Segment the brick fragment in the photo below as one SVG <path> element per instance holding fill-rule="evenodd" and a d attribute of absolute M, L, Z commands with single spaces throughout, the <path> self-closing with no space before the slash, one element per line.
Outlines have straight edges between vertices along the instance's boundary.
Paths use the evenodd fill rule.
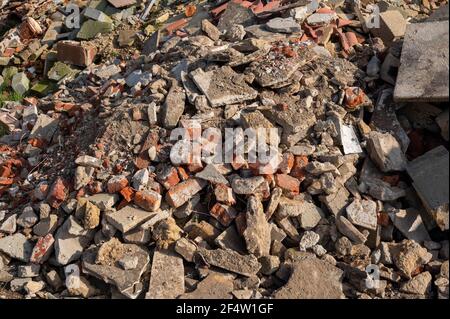
<path fill-rule="evenodd" d="M 214 193 L 217 201 L 224 204 L 231 206 L 235 205 L 236 203 L 236 199 L 234 194 L 232 188 L 227 186 L 223 184 L 218 184 L 215 188 Z"/>
<path fill-rule="evenodd" d="M 210 212 L 211 215 L 219 221 L 222 225 L 226 227 L 230 225 L 236 217 L 237 216 L 237 212 L 233 207 L 218 203 L 216 203 L 213 207 Z"/>
<path fill-rule="evenodd" d="M 46 236 L 42 237 L 39 238 L 36 244 L 33 249 L 30 259 L 30 262 L 38 264 L 41 264 L 45 262 L 50 256 L 53 250 L 54 240 L 52 234 L 47 234 Z"/>
<path fill-rule="evenodd" d="M 95 47 L 85 45 L 81 45 L 79 42 L 73 41 L 60 41 L 57 45 L 57 59 L 62 62 L 72 64 L 77 66 L 84 67 L 91 65 L 97 52 Z"/>
<path fill-rule="evenodd" d="M 153 212 L 159 209 L 161 204 L 162 196 L 156 192 L 149 190 L 147 191 L 141 191 L 137 192 L 134 198 L 134 203 L 143 209 L 148 211 Z"/>
<path fill-rule="evenodd" d="M 290 176 L 286 174 L 276 174 L 275 177 L 275 181 L 277 186 L 281 188 L 286 194 L 292 195 L 296 195 L 300 193 L 300 182 L 297 178 Z"/>
<path fill-rule="evenodd" d="M 202 180 L 193 178 L 186 181 L 182 183 L 176 185 L 169 190 L 166 195 L 166 200 L 171 207 L 177 208 L 181 206 L 187 202 L 193 196 L 202 190 L 206 185 L 208 183 Z"/>
<path fill-rule="evenodd" d="M 128 181 L 126 177 L 122 175 L 118 175 L 120 176 L 114 176 L 108 181 L 107 188 L 109 193 L 111 194 L 119 192 L 127 186 L 128 186 Z"/>
<path fill-rule="evenodd" d="M 67 184 L 67 183 L 62 177 L 58 177 L 51 187 L 49 192 L 47 196 L 47 201 L 50 206 L 54 208 L 58 208 L 66 199 L 68 195 L 69 191 Z"/>

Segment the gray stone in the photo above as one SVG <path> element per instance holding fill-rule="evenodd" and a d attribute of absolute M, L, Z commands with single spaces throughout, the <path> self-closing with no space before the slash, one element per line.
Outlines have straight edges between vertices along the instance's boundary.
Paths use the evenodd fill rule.
<path fill-rule="evenodd" d="M 208 164 L 202 171 L 196 174 L 196 177 L 207 181 L 213 184 L 223 184 L 228 185 L 229 183 L 227 179 L 223 176 L 213 164 Z"/>
<path fill-rule="evenodd" d="M 55 214 L 50 214 L 49 217 L 40 220 L 33 228 L 33 233 L 38 236 L 42 237 L 48 234 L 49 233 L 53 233 L 56 229 L 58 226 L 58 216 Z"/>
<path fill-rule="evenodd" d="M 47 142 L 50 142 L 55 132 L 58 127 L 58 120 L 52 118 L 44 114 L 40 114 L 42 115 L 39 115 L 37 120 L 30 134 L 29 138 L 35 138 L 43 140 Z"/>
<path fill-rule="evenodd" d="M 10 257 L 25 262 L 29 262 L 34 245 L 21 233 L 18 233 L 13 235 L 2 238 L 0 238 L 0 252 L 4 253 Z"/>
<path fill-rule="evenodd" d="M 309 25 L 326 25 L 330 23 L 337 18 L 337 17 L 336 13 L 315 13 L 311 15 L 310 15 L 306 20 Z"/>
<path fill-rule="evenodd" d="M 29 86 L 30 82 L 28 78 L 25 73 L 21 72 L 14 75 L 11 82 L 11 86 L 15 92 L 21 95 L 23 95 L 29 90 Z"/>
<path fill-rule="evenodd" d="M 93 276 L 117 287 L 121 294 L 122 294 L 129 298 L 134 299 L 138 297 L 142 290 L 140 279 L 147 267 L 150 261 L 150 257 L 146 249 L 132 244 L 124 244 L 125 255 L 121 258 L 138 258 L 138 263 L 134 269 L 125 270 L 117 264 L 111 265 L 100 265 L 96 263 L 98 248 L 90 248 L 83 253 L 82 262 L 82 267 L 83 273 Z"/>
<path fill-rule="evenodd" d="M 182 256 L 185 260 L 189 262 L 193 262 L 195 253 L 196 253 L 197 249 L 197 245 L 193 242 L 186 238 L 181 238 L 181 239 L 177 241 L 174 248 L 176 252 Z"/>
<path fill-rule="evenodd" d="M 406 169 L 407 162 L 405 156 L 399 143 L 391 134 L 387 133 L 383 133 L 372 131 L 369 135 L 367 142 L 367 147 L 371 158 L 376 164 L 380 169 L 381 171 L 385 172 L 402 171 Z"/>
<path fill-rule="evenodd" d="M 376 37 L 380 37 L 383 41 L 386 46 L 390 46 L 394 40 L 403 37 L 405 33 L 407 27 L 407 23 L 405 19 L 399 10 L 389 10 L 380 13 L 379 20 L 379 25 L 370 29 L 371 33 Z"/>
<path fill-rule="evenodd" d="M 436 118 L 436 122 L 439 126 L 441 130 L 441 134 L 443 138 L 447 141 L 449 141 L 449 110 L 447 110 L 443 112 Z"/>
<path fill-rule="evenodd" d="M 440 101 L 444 102 L 449 100 L 449 52 L 449 20 L 446 21 L 420 23 L 415 23 L 407 25 L 402 51 L 401 62 L 394 94 L 395 101 Z"/>
<path fill-rule="evenodd" d="M 300 25 L 291 17 L 287 18 L 274 18 L 270 20 L 266 23 L 266 27 L 269 31 L 283 33 L 291 34 L 292 33 L 298 33 L 302 32 L 302 29 Z"/>
<path fill-rule="evenodd" d="M 362 244 L 366 242 L 367 240 L 367 236 L 363 234 L 347 219 L 343 216 L 338 216 L 336 219 L 336 226 L 340 233 L 347 237 L 351 240 L 356 244 Z"/>
<path fill-rule="evenodd" d="M 408 164 L 407 171 L 413 181 L 413 185 L 422 202 L 427 210 L 437 223 L 442 230 L 449 230 L 449 164 L 449 153 L 442 145 L 417 158 Z"/>
<path fill-rule="evenodd" d="M 348 204 L 348 199 L 350 195 L 348 191 L 345 187 L 341 187 L 336 193 L 325 196 L 321 196 L 319 197 L 320 201 L 324 203 L 325 205 L 332 214 L 336 216 L 344 210 L 344 209 Z"/>
<path fill-rule="evenodd" d="M 347 216 L 350 222 L 356 225 L 372 230 L 376 230 L 377 226 L 377 203 L 371 200 L 366 200 L 354 199 L 354 201 L 346 208 Z"/>
<path fill-rule="evenodd" d="M 221 33 L 216 26 L 213 25 L 209 20 L 205 19 L 203 21 L 202 19 L 201 25 L 202 31 L 206 33 L 211 39 L 215 41 L 219 40 Z"/>
<path fill-rule="evenodd" d="M 132 270 L 137 268 L 139 262 L 139 258 L 136 256 L 124 256 L 126 257 L 122 257 L 118 262 L 121 267 L 125 270 Z"/>
<path fill-rule="evenodd" d="M 157 51 L 160 45 L 161 41 L 161 32 L 158 30 L 157 30 L 145 41 L 143 47 L 142 54 L 147 56 L 156 51 Z"/>
<path fill-rule="evenodd" d="M 405 283 L 400 287 L 400 291 L 407 293 L 414 294 L 424 295 L 425 294 L 429 291 L 431 287 L 432 275 L 428 272 L 424 272 L 416 276 L 409 281 Z"/>
<path fill-rule="evenodd" d="M 279 269 L 280 265 L 280 258 L 277 256 L 264 256 L 259 259 L 259 262 L 262 264 L 261 273 L 267 276 L 269 276 L 273 274 Z"/>
<path fill-rule="evenodd" d="M 224 269 L 228 271 L 248 277 L 250 277 L 258 273 L 261 267 L 261 266 L 256 257 L 252 255 L 242 255 L 234 251 L 227 249 L 223 249 L 209 250 L 199 247 L 198 252 L 204 259 L 208 264 Z"/>
<path fill-rule="evenodd" d="M 260 176 L 255 177 L 247 178 L 242 178 L 238 177 L 232 180 L 232 181 L 231 185 L 233 190 L 236 194 L 243 195 L 253 195 L 257 192 L 256 191 L 261 184 L 265 182 L 265 181 L 264 177 Z"/>
<path fill-rule="evenodd" d="M 299 247 L 301 252 L 303 252 L 313 247 L 318 243 L 320 239 L 320 235 L 312 231 L 305 231 L 302 236 L 300 242 Z"/>
<path fill-rule="evenodd" d="M 426 241 L 431 241 L 431 239 L 419 213 L 416 209 L 408 209 L 406 210 L 396 209 L 389 212 L 389 216 L 392 222 L 397 229 L 407 238 L 415 241 L 419 243 L 422 243 Z"/>
<path fill-rule="evenodd" d="M 26 206 L 28 207 L 25 207 L 22 213 L 17 220 L 17 224 L 22 227 L 27 228 L 33 227 L 39 220 L 38 216 L 35 214 L 33 208 L 30 206 Z"/>
<path fill-rule="evenodd" d="M 239 4 L 232 2 L 228 4 L 227 8 L 220 18 L 217 28 L 222 32 L 230 29 L 233 25 L 238 24 L 242 25 L 246 27 L 254 24 L 256 20 L 254 13 L 250 9 L 243 6 Z"/>
<path fill-rule="evenodd" d="M 177 85 L 175 81 L 173 81 L 172 86 L 166 98 L 164 105 L 161 110 L 161 116 L 162 122 L 161 120 L 163 126 L 168 129 L 172 129 L 176 127 L 185 109 L 185 105 L 186 95 L 183 89 Z"/>
<path fill-rule="evenodd" d="M 28 265 L 22 265 L 18 267 L 17 272 L 18 276 L 21 278 L 30 278 L 39 276 L 40 270 L 41 269 L 40 265 L 36 264 L 32 264 Z"/>
<path fill-rule="evenodd" d="M 128 87 L 132 88 L 139 84 L 143 87 L 147 86 L 150 82 L 152 79 L 152 74 L 148 72 L 142 72 L 142 70 L 135 70 L 131 74 L 130 73 L 126 79 L 126 83 Z"/>
<path fill-rule="evenodd" d="M 297 218 L 302 229 L 308 230 L 312 229 L 317 226 L 320 221 L 325 215 L 322 210 L 322 209 L 318 207 L 314 204 L 310 202 L 306 201 L 302 201 L 300 207 L 300 214 Z"/>
<path fill-rule="evenodd" d="M 30 278 L 14 278 L 10 283 L 10 290 L 14 292 L 18 292 L 22 290 L 24 288 L 25 284 L 33 280 Z"/>
<path fill-rule="evenodd" d="M 116 212 L 108 214 L 106 216 L 107 221 L 112 224 L 112 225 L 123 233 L 128 232 L 141 224 L 142 224 L 151 218 L 156 216 L 159 213 L 150 212 L 130 206 L 127 206 Z"/>
<path fill-rule="evenodd" d="M 8 218 L 4 220 L 0 227 L 0 233 L 4 233 L 11 234 L 15 233 L 17 228 L 17 215 L 15 214 L 8 217 Z"/>
<path fill-rule="evenodd" d="M 149 290 L 146 295 L 146 299 L 174 299 L 185 293 L 184 269 L 183 260 L 171 252 L 162 250 L 164 251 L 155 251 L 152 262 L 152 266 L 150 278 Z"/>
<path fill-rule="evenodd" d="M 147 168 L 143 168 L 143 169 L 137 171 L 133 177 L 132 180 L 132 185 L 134 189 L 139 191 L 143 190 L 147 187 L 149 180 L 149 172 Z"/>
<path fill-rule="evenodd" d="M 86 155 L 78 157 L 75 161 L 75 164 L 82 166 L 89 167 L 97 168 L 101 168 L 102 167 L 102 163 L 100 159 L 90 156 Z"/>
<path fill-rule="evenodd" d="M 273 298 L 278 299 L 343 299 L 344 297 L 342 283 L 343 271 L 339 269 L 327 262 L 318 259 L 314 257 L 309 257 L 294 263 L 291 267 L 291 274 L 287 284 L 273 294 Z"/>
<path fill-rule="evenodd" d="M 255 196 L 251 196 L 248 200 L 246 216 L 246 223 L 247 227 L 244 232 L 243 236 L 246 242 L 247 249 L 249 252 L 257 257 L 267 256 L 270 254 L 271 238 L 270 234 L 271 232 L 269 224 L 264 213 L 264 209 L 262 204 Z"/>
<path fill-rule="evenodd" d="M 246 251 L 246 247 L 244 241 L 237 231 L 235 226 L 233 224 L 229 227 L 218 236 L 214 241 L 215 244 L 220 248 L 233 250 L 242 254 Z"/>
<path fill-rule="evenodd" d="M 119 200 L 119 196 L 116 194 L 100 193 L 87 197 L 86 199 L 90 202 L 96 206 L 100 208 L 101 211 L 105 211 L 110 210 Z"/>
<path fill-rule="evenodd" d="M 230 66 L 224 66 L 219 69 L 211 71 L 205 72 L 201 69 L 198 69 L 190 73 L 191 76 L 194 82 L 200 90 L 208 99 L 212 107 L 216 107 L 239 103 L 249 100 L 256 99 L 258 92 L 252 88 L 245 82 L 244 75 L 236 73 Z"/>
<path fill-rule="evenodd" d="M 76 222 L 73 216 L 70 216 L 65 222 L 58 230 L 55 237 L 55 252 L 56 262 L 61 265 L 65 265 L 80 258 L 84 250 L 94 237 L 95 230 L 84 230 L 84 228 Z"/>
<path fill-rule="evenodd" d="M 180 299 L 229 299 L 233 299 L 231 294 L 234 289 L 233 276 L 216 273 L 211 273 L 203 280 L 199 283 L 194 291 L 180 296 Z"/>
<path fill-rule="evenodd" d="M 91 182 L 95 169 L 92 167 L 90 167 L 78 166 L 75 171 L 75 175 L 74 179 L 75 185 L 75 189 L 78 190 L 86 186 Z"/>

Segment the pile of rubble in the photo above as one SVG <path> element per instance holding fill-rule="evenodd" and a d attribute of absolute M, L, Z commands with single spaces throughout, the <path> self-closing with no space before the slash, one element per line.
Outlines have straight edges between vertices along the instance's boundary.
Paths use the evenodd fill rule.
<path fill-rule="evenodd" d="M 112 0 L 73 1 L 35 0 L 24 2 L 0 0 L 0 298 L 238 298 L 448 298 L 449 275 L 448 110 L 448 4 L 441 0 L 393 1 L 252 1 L 238 0 L 209 2 Z M 243 141 L 246 156 L 218 164 L 214 159 L 223 142 L 201 137 L 208 129 L 223 133 L 229 129 L 275 129 L 279 133 L 268 139 L 276 155 L 269 161 L 249 161 L 252 146 Z M 179 141 L 170 136 L 180 128 L 189 134 Z M 195 158 L 194 149 L 210 154 Z M 181 161 L 174 161 L 177 152 L 183 153 Z"/>

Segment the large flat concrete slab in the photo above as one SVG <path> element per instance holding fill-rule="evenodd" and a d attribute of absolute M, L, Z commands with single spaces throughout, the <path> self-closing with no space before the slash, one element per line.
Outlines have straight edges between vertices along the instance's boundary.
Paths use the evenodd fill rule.
<path fill-rule="evenodd" d="M 407 26 L 403 47 L 401 59 L 401 63 L 394 93 L 394 97 L 395 101 L 402 102 L 422 101 L 429 102 L 444 102 L 449 100 L 449 20 L 441 21 L 411 24 Z"/>

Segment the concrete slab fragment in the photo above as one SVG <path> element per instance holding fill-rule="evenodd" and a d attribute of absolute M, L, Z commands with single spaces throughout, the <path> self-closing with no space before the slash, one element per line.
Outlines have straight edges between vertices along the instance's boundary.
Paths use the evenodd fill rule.
<path fill-rule="evenodd" d="M 394 93 L 394 99 L 397 101 L 426 101 L 430 102 L 445 101 L 449 101 L 449 21 L 439 21 L 435 22 L 419 23 L 408 25 L 405 36 L 402 52 L 400 68 Z"/>

